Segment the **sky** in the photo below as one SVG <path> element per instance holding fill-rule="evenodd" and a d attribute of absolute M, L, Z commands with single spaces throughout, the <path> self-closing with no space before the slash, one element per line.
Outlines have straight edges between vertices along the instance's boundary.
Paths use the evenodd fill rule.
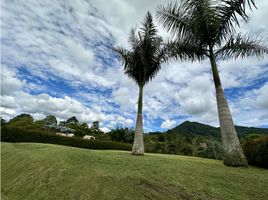
<path fill-rule="evenodd" d="M 41 1 L 31 0 L 3 0 L 1 5 L 1 116 L 7 120 L 21 113 L 29 113 L 37 120 L 49 115 L 57 116 L 58 121 L 67 119 L 75 115 L 80 122 L 91 123 L 96 120 L 100 121 L 101 129 L 106 132 L 117 127 L 135 127 L 137 109 L 138 89 L 137 85 L 124 74 L 122 65 L 111 48 L 117 46 L 128 48 L 128 36 L 131 28 L 138 28 L 148 10 L 155 16 L 157 6 L 168 4 L 166 0 L 65 0 L 45 0 Z M 200 122 L 215 126 L 219 125 L 216 105 L 215 92 L 208 59 L 201 62 L 192 62 L 172 61 L 163 65 L 159 73 L 144 89 L 144 102 L 143 111 L 145 132 L 154 131 L 165 131 L 187 120 Z M 218 61 L 218 66 L 222 82 L 235 124 L 243 126 L 268 127 L 268 55 L 260 59 L 253 57 L 242 59 Z M 250 35 L 257 35 L 268 47 L 268 0 L 256 0 L 257 10 L 246 10 L 250 17 L 248 23 L 241 22 L 241 27 L 237 27 L 237 31 Z M 166 39 L 170 36 L 157 21 L 154 16 L 154 21 L 157 26 L 160 35 Z"/>

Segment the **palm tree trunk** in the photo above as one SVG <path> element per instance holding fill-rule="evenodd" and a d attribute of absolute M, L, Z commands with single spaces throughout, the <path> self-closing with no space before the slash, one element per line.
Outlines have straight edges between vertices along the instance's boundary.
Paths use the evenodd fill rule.
<path fill-rule="evenodd" d="M 143 122 L 142 115 L 143 93 L 143 86 L 139 86 L 139 90 L 138 105 L 138 109 L 136 125 L 135 132 L 134 141 L 132 149 L 132 154 L 135 155 L 143 155 L 144 153 L 144 148 L 143 131 Z"/>
<path fill-rule="evenodd" d="M 247 161 L 245 157 L 238 138 L 233 122 L 229 107 L 223 91 L 219 75 L 215 58 L 212 48 L 210 48 L 210 59 L 213 77 L 216 91 L 216 95 L 218 111 L 220 126 L 221 135 L 223 148 L 223 161 L 225 165 L 232 166 L 247 166 Z"/>

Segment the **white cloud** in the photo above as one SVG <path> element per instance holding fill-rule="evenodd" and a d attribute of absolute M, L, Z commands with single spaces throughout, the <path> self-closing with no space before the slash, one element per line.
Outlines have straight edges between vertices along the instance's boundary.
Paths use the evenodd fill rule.
<path fill-rule="evenodd" d="M 20 101 L 15 102 L 14 101 L 12 105 L 13 97 L 5 95 L 1 97 L 1 102 L 3 102 L 1 109 L 2 116 L 6 119 L 9 119 L 20 113 L 30 113 L 34 118 L 38 119 L 43 118 L 48 115 L 52 115 L 56 116 L 60 120 L 65 120 L 75 115 L 80 122 L 84 122 L 90 124 L 94 121 L 99 121 L 104 124 L 109 124 L 111 120 L 124 126 L 133 126 L 133 120 L 120 115 L 112 114 L 107 114 L 97 110 L 85 106 L 75 99 L 67 96 L 63 98 L 52 97 L 47 94 L 31 95 L 24 92 L 18 92 L 14 99 L 20 99 Z M 105 126 L 101 127 L 105 129 L 103 130 L 108 130 Z"/>
<path fill-rule="evenodd" d="M 161 128 L 168 129 L 173 128 L 176 124 L 177 122 L 174 120 L 166 119 L 166 120 L 162 122 L 161 127 Z"/>
<path fill-rule="evenodd" d="M 263 72 L 267 71 L 261 64 L 266 63 L 268 63 L 268 58 L 263 59 L 265 60 L 260 60 L 254 57 L 250 58 L 224 61 L 219 62 L 218 67 L 219 65 L 220 74 L 222 78 L 222 83 L 224 87 L 224 88 L 245 87 L 252 84 L 252 82 L 259 78 L 263 76 L 268 76 Z"/>
<path fill-rule="evenodd" d="M 1 65 L 1 95 L 10 95 L 15 92 L 20 91 L 25 83 L 25 81 L 20 80 L 16 77 L 16 73 L 15 70 L 11 70 L 6 67 L 7 66 Z"/>
<path fill-rule="evenodd" d="M 257 96 L 256 101 L 257 105 L 264 109 L 268 109 L 268 83 L 265 84 L 265 85 L 261 87 L 257 92 L 256 90 Z"/>
<path fill-rule="evenodd" d="M 246 91 L 243 93 L 237 98 L 230 101 L 229 102 L 235 123 L 240 125 L 249 126 L 256 126 L 267 125 L 268 116 L 267 97 L 266 92 L 267 94 L 267 84 L 266 82 L 263 86 L 257 89 L 250 90 Z"/>
<path fill-rule="evenodd" d="M 92 0 L 93 4 L 106 18 L 109 24 L 108 28 L 111 33 L 115 36 L 117 45 L 128 46 L 128 34 L 131 28 L 135 28 L 140 25 L 140 23 L 143 19 L 147 11 L 150 11 L 154 16 L 157 6 L 167 2 L 164 0 L 156 0 L 152 3 L 151 1 L 137 0 L 133 1 L 111 0 L 108 5 L 106 0 Z M 154 23 L 157 23 L 156 19 Z M 161 33 L 165 33 L 163 30 Z"/>
<path fill-rule="evenodd" d="M 213 84 L 209 79 L 208 75 L 205 75 L 201 76 L 197 76 L 193 78 L 188 82 L 187 86 L 180 90 L 178 94 L 178 102 L 181 103 L 182 108 L 188 113 L 192 115 L 195 115 L 204 113 L 208 112 L 213 108 L 216 106 L 215 97 L 213 94 Z"/>
<path fill-rule="evenodd" d="M 3 5 L 2 21 L 1 25 L 2 29 L 2 40 L 3 56 L 3 62 L 8 65 L 17 66 L 26 66 L 31 73 L 46 79 L 51 78 L 46 74 L 51 73 L 66 80 L 70 81 L 70 85 L 74 81 L 80 85 L 88 84 L 96 86 L 102 86 L 106 87 L 110 86 L 114 83 L 109 81 L 103 76 L 104 67 L 96 55 L 96 52 L 104 58 L 111 57 L 111 49 L 100 47 L 100 43 L 104 40 L 112 39 L 106 28 L 105 20 L 99 16 L 94 16 L 95 8 L 89 3 L 85 1 L 74 2 L 60 1 L 43 1 L 45 2 L 29 1 L 25 2 L 19 1 L 13 5 L 14 2 L 6 1 Z"/>
<path fill-rule="evenodd" d="M 102 127 L 99 129 L 105 133 L 112 131 L 108 128 L 106 127 L 105 127 Z"/>
<path fill-rule="evenodd" d="M 136 90 L 133 88 L 122 87 L 117 89 L 118 90 L 114 90 L 112 94 L 115 102 L 119 105 L 120 105 L 122 110 L 129 110 L 133 111 L 137 103 L 138 95 L 138 88 L 139 87 L 135 86 Z"/>

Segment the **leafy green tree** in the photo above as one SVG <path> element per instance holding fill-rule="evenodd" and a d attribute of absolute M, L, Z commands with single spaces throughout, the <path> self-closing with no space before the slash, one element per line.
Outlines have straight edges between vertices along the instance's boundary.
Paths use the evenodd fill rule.
<path fill-rule="evenodd" d="M 100 131 L 99 126 L 99 121 L 94 121 L 91 126 L 90 129 L 94 132 L 99 132 Z"/>
<path fill-rule="evenodd" d="M 66 123 L 67 121 L 67 124 L 75 123 L 73 124 L 79 123 L 78 119 L 74 116 L 70 117 L 72 118 L 67 119 Z"/>
<path fill-rule="evenodd" d="M 90 129 L 88 127 L 87 123 L 72 123 L 74 122 L 68 123 L 66 121 L 66 125 L 65 123 L 61 123 L 64 125 L 62 126 L 65 126 L 74 130 L 74 132 L 75 136 L 80 137 L 82 137 L 88 134 L 90 135 L 95 133 Z"/>
<path fill-rule="evenodd" d="M 248 134 L 245 138 L 245 140 L 254 140 L 254 139 L 264 136 L 262 134 L 250 133 L 252 134 Z"/>
<path fill-rule="evenodd" d="M 67 124 L 67 122 L 65 121 L 60 121 L 59 124 L 59 126 L 66 126 Z"/>
<path fill-rule="evenodd" d="M 185 145 L 182 150 L 183 154 L 186 155 L 192 155 L 193 151 L 192 147 L 190 146 L 192 145 Z"/>
<path fill-rule="evenodd" d="M 268 169 L 268 135 L 259 135 L 261 136 L 257 137 L 248 138 L 248 140 L 245 140 L 243 144 L 243 147 L 245 154 L 247 157 L 249 164 L 259 166 Z"/>
<path fill-rule="evenodd" d="M 55 116 L 51 115 L 47 116 L 46 117 L 44 120 L 45 125 L 57 125 L 57 120 Z"/>
<path fill-rule="evenodd" d="M 166 138 L 165 139 L 165 134 L 158 134 L 158 141 L 161 142 L 165 142 Z"/>
<path fill-rule="evenodd" d="M 5 125 L 7 123 L 6 120 L 1 117 L 0 116 L 1 120 L 1 127 Z"/>
<path fill-rule="evenodd" d="M 42 120 L 38 120 L 34 121 L 33 126 L 38 129 L 43 129 L 45 126 L 46 125 L 44 119 Z"/>
<path fill-rule="evenodd" d="M 33 121 L 34 121 L 32 116 L 29 114 L 21 114 L 17 116 L 12 119 L 8 122 L 7 126 L 11 127 L 20 128 L 32 128 L 33 126 Z"/>
<path fill-rule="evenodd" d="M 85 130 L 89 129 L 88 124 L 86 123 L 81 123 L 80 125 L 80 129 Z"/>
<path fill-rule="evenodd" d="M 144 155 L 143 126 L 142 114 L 143 96 L 143 89 L 144 85 L 148 83 L 157 73 L 160 69 L 161 65 L 166 59 L 165 50 L 162 45 L 162 40 L 157 34 L 157 30 L 153 22 L 152 15 L 148 12 L 142 24 L 142 26 L 137 35 L 133 29 L 130 32 L 129 40 L 131 47 L 130 51 L 122 48 L 117 48 L 115 49 L 124 66 L 124 70 L 127 75 L 138 85 L 139 89 L 138 105 L 138 109 L 136 125 L 134 141 L 132 150 L 132 154 L 137 155 Z"/>
<path fill-rule="evenodd" d="M 132 143 L 133 141 L 134 135 L 134 131 L 132 129 L 124 128 L 117 128 L 112 130 L 108 133 L 110 136 L 112 141 L 123 142 L 128 143 Z"/>
<path fill-rule="evenodd" d="M 216 95 L 224 155 L 223 161 L 225 165 L 236 166 L 247 166 L 247 162 L 239 142 L 227 101 L 225 97 L 217 67 L 217 62 L 219 59 L 240 58 L 255 55 L 259 57 L 268 53 L 268 49 L 262 45 L 260 41 L 255 38 L 251 38 L 240 33 L 235 35 L 235 26 L 240 24 L 239 16 L 242 20 L 247 21 L 248 17 L 246 13 L 246 4 L 251 8 L 255 7 L 254 0 L 221 0 L 217 1 L 209 0 L 183 0 L 179 5 L 176 3 L 171 3 L 166 6 L 159 7 L 157 14 L 159 20 L 167 30 L 173 34 L 175 39 L 168 44 L 169 56 L 182 60 L 202 60 L 207 57 L 210 61 L 213 78 L 216 91 Z"/>

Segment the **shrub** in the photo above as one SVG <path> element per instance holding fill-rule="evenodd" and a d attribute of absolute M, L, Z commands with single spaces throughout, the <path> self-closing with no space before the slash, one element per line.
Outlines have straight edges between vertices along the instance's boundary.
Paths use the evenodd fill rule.
<path fill-rule="evenodd" d="M 268 136 L 262 136 L 255 138 L 246 140 L 243 144 L 243 149 L 246 156 L 249 164 L 254 165 L 261 167 L 267 168 L 268 170 Z"/>
<path fill-rule="evenodd" d="M 119 128 L 118 126 L 118 128 L 111 130 L 108 134 L 111 138 L 112 141 L 128 143 L 133 143 L 134 139 L 134 131 L 133 129 L 125 128 Z"/>
<path fill-rule="evenodd" d="M 155 145 L 156 147 L 156 145 L 154 141 L 148 141 L 150 142 L 146 142 L 145 145 L 145 152 L 151 153 L 155 153 L 156 151 Z"/>
<path fill-rule="evenodd" d="M 182 150 L 183 154 L 186 155 L 192 155 L 193 154 L 193 150 L 191 146 L 190 145 L 186 145 Z"/>
<path fill-rule="evenodd" d="M 40 130 L 27 130 L 19 128 L 14 128 L 10 129 L 6 127 L 3 127 L 2 130 L 1 137 L 1 141 L 6 142 L 28 142 L 47 143 L 64 145 L 68 146 L 84 148 L 91 149 L 102 149 L 125 150 L 129 151 L 131 150 L 131 146 L 132 145 L 123 143 L 106 141 L 85 140 L 81 138 L 75 137 L 66 137 L 55 135 L 54 133 Z"/>

